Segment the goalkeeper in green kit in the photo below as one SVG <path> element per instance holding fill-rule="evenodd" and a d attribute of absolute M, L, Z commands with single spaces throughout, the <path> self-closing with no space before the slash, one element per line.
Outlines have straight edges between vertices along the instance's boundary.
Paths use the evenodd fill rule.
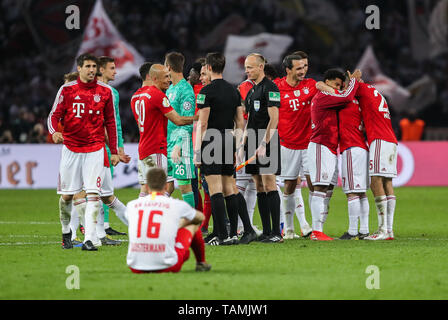
<path fill-rule="evenodd" d="M 190 180 L 195 178 L 195 168 L 193 162 L 193 148 L 192 139 L 193 125 L 177 126 L 168 119 L 167 137 L 168 176 L 176 179 L 184 201 L 191 205 L 195 209 L 195 199 Z M 183 69 L 185 58 L 181 53 L 172 52 L 165 55 L 165 65 L 169 70 L 172 83 L 166 92 L 171 105 L 180 116 L 194 116 L 195 110 L 195 95 L 192 87 L 183 76 Z M 170 181 L 168 191 L 171 194 L 174 190 L 174 184 Z"/>
<path fill-rule="evenodd" d="M 118 154 L 121 162 L 129 163 L 130 157 L 124 153 L 124 143 L 122 135 L 121 121 L 120 117 L 119 108 L 119 93 L 115 88 L 111 87 L 113 92 L 113 102 L 115 110 L 116 120 L 117 125 L 118 143 Z M 106 83 L 115 79 L 116 72 L 114 58 L 103 56 L 99 58 L 98 70 L 100 75 L 97 77 L 99 81 Z M 109 222 L 109 207 L 103 203 L 104 217 L 104 228 L 107 235 L 125 235 L 127 234 L 115 230 L 110 227 Z M 106 143 L 106 149 L 110 163 L 111 156 L 111 151 Z M 111 176 L 113 177 L 114 166 L 110 164 Z"/>

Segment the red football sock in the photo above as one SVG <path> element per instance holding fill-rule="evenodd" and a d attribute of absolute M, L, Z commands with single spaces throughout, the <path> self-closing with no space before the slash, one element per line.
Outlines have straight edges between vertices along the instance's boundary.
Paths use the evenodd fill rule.
<path fill-rule="evenodd" d="M 196 210 L 203 212 L 202 197 L 201 193 L 202 192 L 198 191 L 198 203 L 196 205 Z"/>
<path fill-rule="evenodd" d="M 201 230 L 199 228 L 198 230 L 195 234 L 192 239 L 191 245 L 191 249 L 193 250 L 197 262 L 205 262 L 205 244 L 203 239 Z"/>
<path fill-rule="evenodd" d="M 208 229 L 209 222 L 211 215 L 211 203 L 209 194 L 205 193 L 204 196 L 204 205 L 203 207 L 204 211 L 203 211 L 205 218 L 203 222 L 201 227 L 204 228 Z"/>

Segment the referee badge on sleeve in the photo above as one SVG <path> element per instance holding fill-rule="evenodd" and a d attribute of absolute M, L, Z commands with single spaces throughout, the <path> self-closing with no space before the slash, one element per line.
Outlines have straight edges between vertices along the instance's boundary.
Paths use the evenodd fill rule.
<path fill-rule="evenodd" d="M 276 102 L 280 102 L 280 92 L 269 92 L 269 101 Z"/>
<path fill-rule="evenodd" d="M 198 94 L 197 97 L 197 101 L 196 99 L 197 104 L 204 104 L 205 102 L 205 98 L 206 96 L 202 94 Z"/>
<path fill-rule="evenodd" d="M 254 110 L 258 112 L 260 108 L 260 102 L 259 100 L 255 100 L 254 103 Z"/>

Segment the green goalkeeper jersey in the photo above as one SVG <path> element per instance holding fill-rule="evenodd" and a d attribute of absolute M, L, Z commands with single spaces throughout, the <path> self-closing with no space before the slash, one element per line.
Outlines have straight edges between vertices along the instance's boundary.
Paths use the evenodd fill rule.
<path fill-rule="evenodd" d="M 192 87 L 184 78 L 175 85 L 170 85 L 166 93 L 172 107 L 181 116 L 194 116 L 195 110 L 195 95 Z M 191 144 L 192 142 L 193 125 L 177 126 L 168 119 L 167 134 L 168 149 L 172 149 L 175 145 L 184 146 L 187 138 Z"/>

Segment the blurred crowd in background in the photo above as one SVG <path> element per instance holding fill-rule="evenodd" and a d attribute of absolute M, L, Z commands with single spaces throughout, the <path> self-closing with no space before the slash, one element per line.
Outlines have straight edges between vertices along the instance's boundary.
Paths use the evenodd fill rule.
<path fill-rule="evenodd" d="M 186 58 L 185 76 L 195 60 L 208 52 L 224 50 L 225 40 L 204 42 L 204 38 L 224 19 L 236 14 L 244 21 L 237 30 L 239 34 L 249 35 L 265 32 L 291 35 L 295 39 L 288 52 L 302 50 L 308 53 L 310 67 L 308 76 L 319 80 L 326 69 L 337 66 L 346 69 L 354 69 L 368 44 L 372 44 L 383 72 L 402 86 L 407 86 L 426 73 L 436 82 L 437 95 L 435 102 L 418 112 L 407 110 L 398 114 L 391 108 L 392 122 L 397 135 L 401 139 L 400 121 L 404 118 L 421 118 L 426 127 L 448 127 L 448 60 L 446 55 L 421 61 L 414 61 L 411 50 L 407 1 L 388 1 L 336 0 L 330 3 L 337 9 L 330 12 L 321 9 L 313 11 L 313 1 L 229 0 L 220 1 L 200 0 L 155 0 L 130 2 L 114 0 L 103 0 L 104 6 L 113 23 L 130 44 L 148 61 L 163 62 L 165 53 L 173 50 L 182 52 Z M 70 65 L 59 63 L 54 51 L 45 50 L 37 44 L 24 14 L 26 7 L 24 1 L 2 0 L 0 11 L 0 39 L 2 55 L 0 62 L 0 143 L 48 143 L 46 121 L 64 73 L 71 71 Z M 140 79 L 134 77 L 116 87 L 120 94 L 120 112 L 125 142 L 138 142 L 138 130 L 129 105 L 131 95 L 142 85 Z M 368 31 L 365 26 L 366 15 L 365 7 L 376 2 L 381 9 L 381 29 Z M 71 49 L 57 50 L 57 55 L 65 55 L 73 64 L 77 50 L 75 44 Z M 276 67 L 281 75 L 283 71 L 279 63 Z M 438 1 L 428 1 L 432 7 Z"/>

